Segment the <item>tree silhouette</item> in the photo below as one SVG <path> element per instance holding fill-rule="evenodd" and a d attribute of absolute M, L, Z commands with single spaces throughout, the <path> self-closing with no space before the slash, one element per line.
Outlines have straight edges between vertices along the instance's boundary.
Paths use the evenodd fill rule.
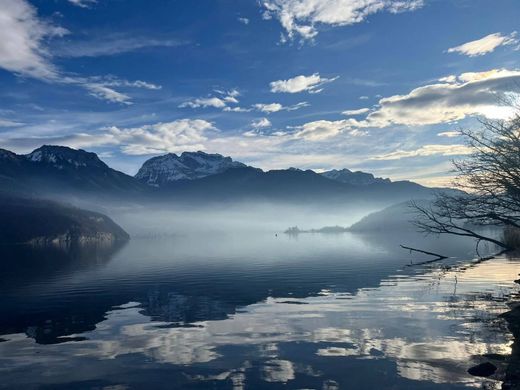
<path fill-rule="evenodd" d="M 477 238 L 477 246 L 482 241 L 492 242 L 505 250 L 515 249 L 520 246 L 520 241 L 511 239 L 520 235 L 510 233 L 520 229 L 520 110 L 516 109 L 516 114 L 510 120 L 480 120 L 481 126 L 480 130 L 460 130 L 467 140 L 468 145 L 473 151 L 469 157 L 461 161 L 453 161 L 456 174 L 454 186 L 458 191 L 444 191 L 437 193 L 434 201 L 428 206 L 412 203 L 412 207 L 417 213 L 417 218 L 414 222 L 420 231 L 431 234 L 449 234 Z M 506 233 L 501 237 L 492 237 L 483 234 L 479 228 L 489 226 L 502 227 Z"/>

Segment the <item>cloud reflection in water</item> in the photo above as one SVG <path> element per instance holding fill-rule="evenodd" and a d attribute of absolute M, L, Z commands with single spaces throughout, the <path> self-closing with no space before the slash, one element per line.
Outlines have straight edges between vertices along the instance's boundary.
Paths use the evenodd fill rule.
<path fill-rule="evenodd" d="M 95 330 L 69 336 L 86 338 L 82 341 L 40 346 L 24 334 L 2 336 L 8 341 L 0 343 L 0 371 L 9 380 L 9 374 L 30 369 L 35 378 L 60 376 L 84 380 L 95 378 L 100 362 L 115 361 L 133 356 L 140 357 L 125 364 L 142 369 L 148 364 L 177 366 L 188 382 L 229 381 L 234 389 L 243 388 L 256 368 L 263 383 L 289 383 L 301 375 L 322 378 L 324 388 L 335 388 L 338 382 L 325 371 L 331 359 L 349 359 L 364 360 L 369 366 L 371 361 L 382 360 L 394 362 L 399 376 L 414 381 L 475 386 L 483 381 L 466 374 L 467 368 L 482 354 L 509 354 L 511 340 L 507 333 L 496 333 L 496 315 L 506 310 L 501 298 L 511 292 L 520 264 L 501 258 L 461 270 L 435 271 L 423 276 L 390 278 L 378 288 L 361 290 L 355 295 L 323 291 L 321 295 L 304 298 L 273 298 L 248 306 L 223 320 L 201 321 L 187 326 L 151 320 L 137 302 L 119 306 L 106 313 L 106 319 L 98 323 Z M 71 373 L 71 367 L 91 367 L 81 373 Z M 302 359 L 306 351 L 312 351 L 313 358 Z M 487 380 L 491 386 L 498 386 L 498 382 Z M 206 373 L 209 365 L 215 374 Z M 38 360 L 31 358 L 36 353 Z"/>

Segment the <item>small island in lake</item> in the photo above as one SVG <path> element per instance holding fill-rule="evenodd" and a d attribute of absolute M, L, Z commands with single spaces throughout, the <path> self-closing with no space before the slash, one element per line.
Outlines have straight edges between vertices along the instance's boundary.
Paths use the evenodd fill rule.
<path fill-rule="evenodd" d="M 296 235 L 304 233 L 315 233 L 330 234 L 334 234 L 343 233 L 349 231 L 348 228 L 343 227 L 339 226 L 330 226 L 317 229 L 302 230 L 300 229 L 296 226 L 287 229 L 284 233 L 287 234 L 292 235 Z"/>

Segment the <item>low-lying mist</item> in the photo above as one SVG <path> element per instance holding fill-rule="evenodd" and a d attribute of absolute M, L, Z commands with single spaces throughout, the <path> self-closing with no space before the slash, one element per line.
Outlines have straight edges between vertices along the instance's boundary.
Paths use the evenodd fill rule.
<path fill-rule="evenodd" d="M 259 202 L 246 202 L 238 204 L 214 204 L 205 206 L 199 205 L 143 205 L 127 207 L 111 207 L 103 209 L 132 236 L 158 236 L 191 233 L 200 233 L 226 231 L 270 232 L 275 233 L 281 233 L 291 226 L 298 226 L 302 228 L 319 228 L 325 226 L 349 226 L 356 222 L 364 216 L 381 208 L 376 206 L 349 206 L 299 205 Z"/>

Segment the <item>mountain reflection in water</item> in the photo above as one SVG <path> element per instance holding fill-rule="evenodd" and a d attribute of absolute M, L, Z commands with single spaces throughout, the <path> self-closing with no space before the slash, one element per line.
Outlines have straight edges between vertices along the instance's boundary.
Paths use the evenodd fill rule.
<path fill-rule="evenodd" d="M 180 237 L 167 240 L 135 240 L 114 254 L 110 261 L 81 262 L 62 261 L 42 277 L 27 274 L 25 279 L 18 268 L 7 272 L 1 288 L 0 351 L 1 388 L 130 388 L 259 388 L 450 389 L 472 387 L 500 388 L 498 380 L 472 377 L 466 371 L 486 354 L 509 354 L 512 339 L 498 315 L 506 310 L 505 299 L 516 290 L 513 281 L 520 271 L 520 262 L 503 258 L 466 266 L 455 258 L 450 269 L 434 266 L 427 268 L 405 267 L 411 256 L 395 247 L 399 240 L 346 234 L 333 237 L 314 235 L 296 241 L 289 237 L 225 235 L 210 237 Z M 471 243 L 455 245 L 453 240 L 435 244 L 463 258 L 469 253 Z M 401 238 L 425 247 L 418 237 Z"/>

